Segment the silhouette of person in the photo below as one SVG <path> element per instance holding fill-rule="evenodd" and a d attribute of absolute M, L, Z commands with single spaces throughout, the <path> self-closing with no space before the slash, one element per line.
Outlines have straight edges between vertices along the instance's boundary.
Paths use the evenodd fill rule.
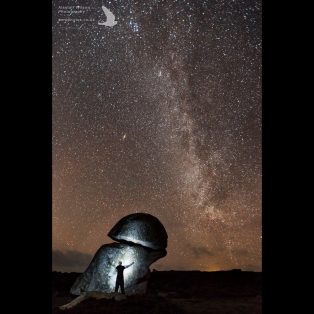
<path fill-rule="evenodd" d="M 122 266 L 122 262 L 120 261 L 118 266 L 116 267 L 117 271 L 117 276 L 116 281 L 115 292 L 118 292 L 120 286 L 122 294 L 125 294 L 124 285 L 124 278 L 123 274 L 124 270 L 125 269 L 129 267 L 135 263 L 133 262 L 126 266 Z"/>

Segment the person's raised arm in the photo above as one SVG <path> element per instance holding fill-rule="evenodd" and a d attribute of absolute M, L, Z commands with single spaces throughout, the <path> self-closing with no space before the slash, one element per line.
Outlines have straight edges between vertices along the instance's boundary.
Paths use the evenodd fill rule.
<path fill-rule="evenodd" d="M 133 261 L 132 263 L 124 267 L 127 268 L 133 265 L 134 263 Z"/>

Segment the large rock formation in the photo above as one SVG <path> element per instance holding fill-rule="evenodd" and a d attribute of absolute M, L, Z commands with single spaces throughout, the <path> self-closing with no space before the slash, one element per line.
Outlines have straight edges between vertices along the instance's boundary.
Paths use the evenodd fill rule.
<path fill-rule="evenodd" d="M 152 263 L 166 255 L 167 239 L 167 234 L 165 229 L 159 220 L 155 217 L 151 215 L 142 213 L 135 213 L 127 216 L 121 219 L 111 230 L 107 235 L 113 239 L 122 243 L 116 243 L 106 244 L 99 248 L 90 264 L 82 275 L 78 277 L 71 289 L 71 293 L 75 295 L 80 295 L 84 293 L 96 291 L 106 293 L 111 293 L 114 291 L 117 276 L 116 267 L 121 260 L 122 265 L 128 265 L 134 262 L 134 264 L 124 270 L 124 282 L 126 295 L 146 293 L 147 282 L 150 272 L 149 267 Z"/>
<path fill-rule="evenodd" d="M 164 250 L 167 246 L 167 239 L 168 237 L 165 228 L 157 218 L 149 214 L 141 213 L 136 213 L 124 217 L 112 228 L 107 235 L 115 241 L 122 242 L 129 242 L 135 244 L 139 244 L 145 247 L 150 248 L 154 250 Z"/>

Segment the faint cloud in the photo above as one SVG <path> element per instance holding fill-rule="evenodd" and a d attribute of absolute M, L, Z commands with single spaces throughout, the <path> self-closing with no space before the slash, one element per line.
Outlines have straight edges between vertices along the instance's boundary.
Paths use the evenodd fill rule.
<path fill-rule="evenodd" d="M 253 264 L 244 264 L 246 265 L 242 265 L 241 268 L 242 270 L 247 271 L 261 272 L 261 267 L 259 265 Z"/>
<path fill-rule="evenodd" d="M 53 270 L 67 272 L 81 272 L 85 270 L 88 265 L 91 261 L 93 256 L 92 255 L 73 250 L 62 251 L 60 250 L 56 250 L 52 251 L 52 266 Z"/>
<path fill-rule="evenodd" d="M 248 256 L 250 255 L 249 251 L 245 249 L 233 249 L 232 252 L 234 255 L 241 256 L 241 257 Z"/>
<path fill-rule="evenodd" d="M 191 246 L 191 250 L 195 257 L 198 258 L 202 257 L 207 256 L 211 257 L 215 255 L 214 252 L 210 251 L 207 247 L 203 246 L 201 246 L 195 247 Z"/>

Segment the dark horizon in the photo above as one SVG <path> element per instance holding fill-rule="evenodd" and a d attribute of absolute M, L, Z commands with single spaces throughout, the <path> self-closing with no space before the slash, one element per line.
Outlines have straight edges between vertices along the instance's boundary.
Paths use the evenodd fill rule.
<path fill-rule="evenodd" d="M 226 269 L 222 270 L 210 271 L 196 270 L 198 269 L 192 270 L 194 269 L 188 270 L 180 270 L 176 269 L 162 270 L 154 269 L 154 268 L 150 271 L 153 272 L 198 272 L 211 273 L 228 272 L 255 273 L 262 273 L 262 271 L 247 270 L 237 269 Z M 64 271 L 52 270 L 52 273 L 71 274 L 75 273 L 76 274 L 80 274 L 84 272 L 67 271 Z"/>

